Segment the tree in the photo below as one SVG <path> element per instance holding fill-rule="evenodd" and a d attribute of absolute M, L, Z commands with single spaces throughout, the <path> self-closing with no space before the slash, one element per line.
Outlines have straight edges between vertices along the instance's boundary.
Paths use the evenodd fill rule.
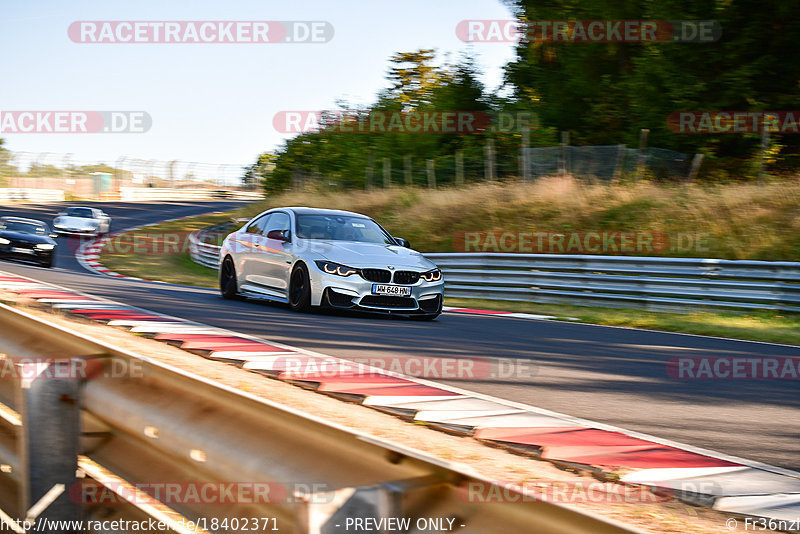
<path fill-rule="evenodd" d="M 434 49 L 421 49 L 414 52 L 402 52 L 394 54 L 390 59 L 390 66 L 387 78 L 391 83 L 390 94 L 402 104 L 404 110 L 415 109 L 430 101 L 432 91 L 441 78 L 436 67 L 432 65 L 435 55 Z"/>
<path fill-rule="evenodd" d="M 514 87 L 514 98 L 532 101 L 544 125 L 571 131 L 574 142 L 592 144 L 636 143 L 639 129 L 650 128 L 650 144 L 685 151 L 705 150 L 719 157 L 741 157 L 757 150 L 761 135 L 690 135 L 673 133 L 667 128 L 666 119 L 671 112 L 685 110 L 758 111 L 794 110 L 800 94 L 800 65 L 794 58 L 800 37 L 800 21 L 794 3 L 780 0 L 736 0 L 732 1 L 692 0 L 586 0 L 577 4 L 569 0 L 534 1 L 516 0 L 506 2 L 520 20 L 715 20 L 722 29 L 722 36 L 717 42 L 609 42 L 591 43 L 520 41 L 515 59 L 506 66 L 506 80 Z M 783 140 L 796 143 L 798 136 L 788 136 Z"/>

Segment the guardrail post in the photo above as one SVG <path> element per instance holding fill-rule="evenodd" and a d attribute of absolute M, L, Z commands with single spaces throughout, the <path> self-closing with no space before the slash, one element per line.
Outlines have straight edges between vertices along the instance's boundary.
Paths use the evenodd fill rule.
<path fill-rule="evenodd" d="M 388 482 L 383 484 L 353 488 L 343 488 L 329 492 L 321 492 L 302 495 L 295 495 L 301 508 L 299 515 L 299 531 L 305 534 L 332 534 L 356 530 L 364 530 L 378 534 L 389 534 L 400 531 L 406 532 L 413 531 L 415 510 L 406 509 L 404 497 L 411 492 L 427 493 L 431 501 L 437 489 L 443 486 L 447 482 L 436 476 L 422 476 L 417 478 Z M 396 518 L 405 518 L 412 528 L 404 528 L 389 521 L 383 526 L 375 525 L 374 521 L 392 520 Z M 364 525 L 365 520 L 371 523 L 366 529 Z"/>
<path fill-rule="evenodd" d="M 18 364 L 20 377 L 19 402 L 22 424 L 19 452 L 21 475 L 21 509 L 28 521 L 35 522 L 37 517 L 45 517 L 49 520 L 71 521 L 80 519 L 80 504 L 70 497 L 70 491 L 77 481 L 77 459 L 79 451 L 80 422 L 79 393 L 80 382 L 75 375 L 75 360 Z M 73 532 L 69 530 L 45 529 L 49 532 Z"/>

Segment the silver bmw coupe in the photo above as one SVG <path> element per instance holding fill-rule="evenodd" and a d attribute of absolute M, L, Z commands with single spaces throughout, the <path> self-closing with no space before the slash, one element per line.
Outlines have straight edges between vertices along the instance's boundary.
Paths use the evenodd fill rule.
<path fill-rule="evenodd" d="M 411 248 L 405 239 L 393 237 L 373 219 L 353 212 L 302 207 L 286 207 L 268 210 L 251 219 L 245 226 L 225 238 L 220 253 L 220 291 L 224 298 L 236 298 L 251 295 L 287 303 L 293 310 L 305 312 L 317 306 L 401 315 L 433 320 L 442 312 L 444 285 L 442 273 L 436 265 Z"/>

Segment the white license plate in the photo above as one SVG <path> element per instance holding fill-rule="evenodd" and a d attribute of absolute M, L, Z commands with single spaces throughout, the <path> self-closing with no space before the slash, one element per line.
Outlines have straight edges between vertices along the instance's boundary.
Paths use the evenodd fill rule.
<path fill-rule="evenodd" d="M 13 247 L 12 246 L 11 251 L 15 253 L 30 254 L 34 254 L 34 251 L 30 249 L 19 248 L 17 247 Z"/>
<path fill-rule="evenodd" d="M 372 289 L 372 294 L 385 295 L 408 296 L 411 294 L 411 287 L 380 284 L 373 284 Z"/>

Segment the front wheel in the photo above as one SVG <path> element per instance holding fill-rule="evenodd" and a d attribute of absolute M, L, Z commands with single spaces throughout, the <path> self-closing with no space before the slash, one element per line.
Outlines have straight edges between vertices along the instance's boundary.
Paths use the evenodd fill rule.
<path fill-rule="evenodd" d="M 223 262 L 220 269 L 220 279 L 219 277 L 220 290 L 222 297 L 228 299 L 234 299 L 238 298 L 238 291 L 235 267 L 234 263 L 231 257 L 227 256 Z"/>
<path fill-rule="evenodd" d="M 311 292 L 309 275 L 306 267 L 302 263 L 298 263 L 291 275 L 289 291 L 289 306 L 293 311 L 302 312 L 308 312 L 311 307 Z"/>

